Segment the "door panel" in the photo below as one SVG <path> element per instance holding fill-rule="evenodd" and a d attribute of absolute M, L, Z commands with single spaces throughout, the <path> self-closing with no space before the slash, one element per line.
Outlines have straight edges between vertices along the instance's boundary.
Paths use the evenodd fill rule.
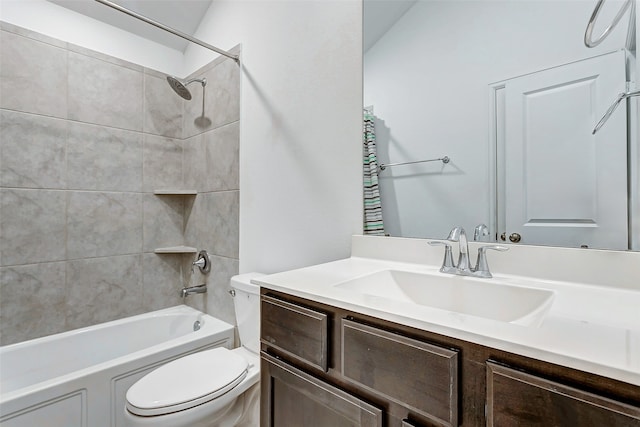
<path fill-rule="evenodd" d="M 618 94 L 625 89 L 625 51 L 619 51 L 509 80 L 505 85 L 505 111 L 504 115 L 505 135 L 505 222 L 507 235 L 517 233 L 521 235 L 521 243 L 617 249 L 628 249 L 627 196 L 627 155 L 626 108 L 623 104 L 596 135 L 592 135 L 593 127 Z"/>

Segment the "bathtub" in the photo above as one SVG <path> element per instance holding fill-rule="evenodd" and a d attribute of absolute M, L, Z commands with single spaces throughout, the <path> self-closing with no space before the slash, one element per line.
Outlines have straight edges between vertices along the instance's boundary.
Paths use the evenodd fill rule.
<path fill-rule="evenodd" d="M 78 426 L 95 427 L 122 426 L 126 390 L 148 372 L 165 363 L 183 355 L 219 346 L 233 348 L 234 326 L 181 304 L 170 308 L 11 345 L 0 348 L 0 426 L 5 427 L 73 427 Z M 194 331 L 194 322 L 199 322 L 199 329 Z"/>

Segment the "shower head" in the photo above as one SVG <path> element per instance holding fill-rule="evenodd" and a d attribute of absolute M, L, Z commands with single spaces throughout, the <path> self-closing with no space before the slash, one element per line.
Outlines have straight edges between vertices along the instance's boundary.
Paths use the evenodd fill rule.
<path fill-rule="evenodd" d="M 191 100 L 192 96 L 190 92 L 187 88 L 188 85 L 192 83 L 197 82 L 201 83 L 203 88 L 206 86 L 206 79 L 193 79 L 183 83 L 180 79 L 172 76 L 167 76 L 167 80 L 172 89 L 181 97 L 186 100 Z"/>

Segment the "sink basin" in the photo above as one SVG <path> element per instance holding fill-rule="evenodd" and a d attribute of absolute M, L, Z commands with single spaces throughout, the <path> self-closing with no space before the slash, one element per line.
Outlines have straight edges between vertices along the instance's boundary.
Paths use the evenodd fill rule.
<path fill-rule="evenodd" d="M 342 289 L 367 295 L 439 309 L 505 322 L 531 326 L 536 326 L 540 324 L 552 303 L 554 292 L 547 290 L 506 284 L 495 279 L 482 279 L 452 275 L 420 273 L 394 270 L 384 270 L 335 285 L 335 289 Z"/>

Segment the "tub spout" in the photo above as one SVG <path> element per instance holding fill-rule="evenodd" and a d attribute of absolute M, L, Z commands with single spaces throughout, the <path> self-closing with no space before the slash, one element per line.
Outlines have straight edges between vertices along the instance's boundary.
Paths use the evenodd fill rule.
<path fill-rule="evenodd" d="M 206 293 L 207 291 L 207 287 L 205 283 L 201 285 L 189 287 L 183 287 L 180 292 L 180 295 L 183 299 L 192 294 Z"/>

